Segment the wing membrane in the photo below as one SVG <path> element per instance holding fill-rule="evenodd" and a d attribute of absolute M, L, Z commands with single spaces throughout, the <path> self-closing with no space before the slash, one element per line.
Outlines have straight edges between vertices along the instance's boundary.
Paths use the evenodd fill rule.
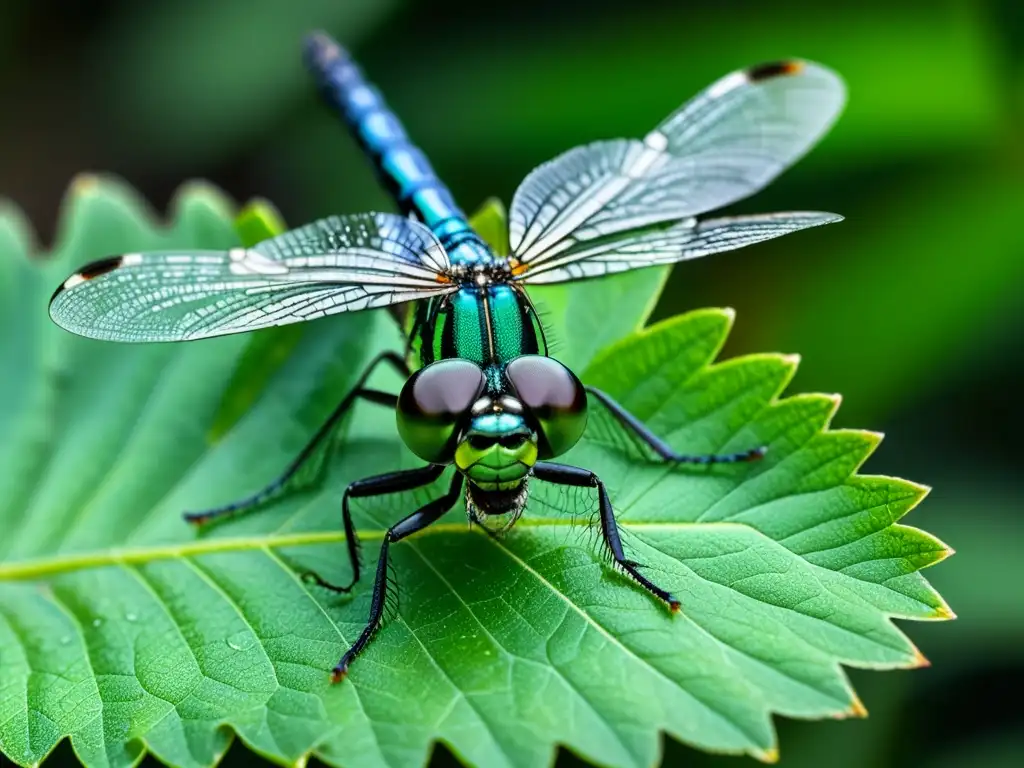
<path fill-rule="evenodd" d="M 698 222 L 694 219 L 652 226 L 626 240 L 618 237 L 587 242 L 546 261 L 529 274 L 528 282 L 532 284 L 551 283 L 599 276 L 647 266 L 662 265 L 697 258 L 714 253 L 732 250 L 800 230 L 833 222 L 841 218 L 834 214 L 814 212 L 789 212 L 710 219 Z"/>
<path fill-rule="evenodd" d="M 342 312 L 380 307 L 453 291 L 447 254 L 429 230 L 414 221 L 392 214 L 375 213 L 350 216 L 332 216 L 249 247 L 222 251 L 165 251 L 126 255 L 95 262 L 68 278 L 51 299 L 50 313 L 55 322 L 74 333 L 95 338 L 132 342 L 174 341 L 224 335 L 313 319 Z"/>
<path fill-rule="evenodd" d="M 619 234 L 623 240 L 643 236 L 644 228 L 662 222 L 681 221 L 739 200 L 759 190 L 809 150 L 834 122 L 846 98 L 841 79 L 825 67 L 805 62 L 786 62 L 735 72 L 719 80 L 666 119 L 642 140 L 616 139 L 575 148 L 533 171 L 517 190 L 510 211 L 510 248 L 524 281 L 533 281 L 531 276 L 549 259 L 564 261 L 567 252 L 587 242 Z"/>

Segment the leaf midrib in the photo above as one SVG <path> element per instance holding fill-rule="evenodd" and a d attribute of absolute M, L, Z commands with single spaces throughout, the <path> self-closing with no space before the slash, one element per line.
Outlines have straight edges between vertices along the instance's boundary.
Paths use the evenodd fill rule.
<path fill-rule="evenodd" d="M 89 568 L 141 564 L 162 560 L 185 558 L 215 553 L 251 551 L 345 542 L 345 534 L 341 530 L 200 539 L 172 544 L 136 547 L 62 555 L 0 563 L 0 582 L 38 579 Z M 688 522 L 622 521 L 619 528 L 675 531 L 699 526 L 704 528 L 721 526 L 750 528 L 741 523 L 700 523 Z M 475 527 L 470 527 L 464 522 L 438 523 L 414 535 L 415 537 L 441 534 L 486 535 Z M 530 527 L 573 526 L 579 524 L 572 519 L 558 518 L 524 518 L 517 521 L 516 528 Z M 359 531 L 360 541 L 381 541 L 386 533 L 386 529 L 364 529 Z"/>

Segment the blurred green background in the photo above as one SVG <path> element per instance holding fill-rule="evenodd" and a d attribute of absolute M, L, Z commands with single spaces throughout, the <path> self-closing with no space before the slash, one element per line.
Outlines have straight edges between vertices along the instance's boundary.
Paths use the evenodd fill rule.
<path fill-rule="evenodd" d="M 925 671 L 851 674 L 871 715 L 867 721 L 779 724 L 784 766 L 1024 766 L 1024 600 L 1021 596 L 1023 413 L 1017 405 L 1024 366 L 1024 303 L 1018 296 L 1024 273 L 1024 8 L 1020 0 L 662 1 L 556 3 L 546 0 L 485 4 L 463 0 L 266 0 L 82 1 L 74 7 L 51 0 L 5 0 L 0 6 L 0 84 L 6 105 L 0 118 L 0 193 L 25 207 L 45 244 L 51 238 L 62 193 L 73 175 L 83 170 L 115 171 L 136 186 L 162 211 L 180 181 L 210 178 L 239 200 L 261 194 L 276 202 L 293 225 L 334 212 L 391 208 L 339 123 L 319 104 L 299 59 L 301 34 L 321 26 L 350 46 L 468 210 L 491 194 L 507 200 L 530 168 L 571 146 L 600 138 L 641 135 L 695 91 L 736 67 L 789 55 L 819 60 L 847 79 L 851 102 L 836 129 L 812 155 L 740 210 L 818 209 L 842 212 L 845 223 L 677 267 L 658 311 L 660 317 L 703 306 L 733 306 L 739 322 L 726 354 L 774 350 L 804 355 L 793 390 L 842 391 L 845 402 L 835 423 L 884 431 L 889 435 L 864 471 L 901 475 L 936 487 L 932 496 L 905 521 L 930 530 L 959 552 L 928 575 L 961 617 L 955 623 L 905 627 L 934 665 Z M 719 765 L 740 760 L 702 756 L 677 745 L 666 745 L 665 765 Z M 227 762 L 244 766 L 253 760 L 236 746 Z M 452 763 L 440 747 L 435 764 Z"/>

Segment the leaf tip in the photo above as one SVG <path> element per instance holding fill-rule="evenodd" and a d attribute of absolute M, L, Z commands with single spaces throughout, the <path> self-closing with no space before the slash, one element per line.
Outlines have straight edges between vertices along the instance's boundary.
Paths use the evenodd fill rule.
<path fill-rule="evenodd" d="M 918 648 L 914 647 L 913 660 L 911 666 L 912 669 L 926 668 L 930 667 L 931 663 Z"/>
<path fill-rule="evenodd" d="M 761 762 L 769 764 L 774 764 L 778 762 L 780 757 L 778 748 L 773 746 L 773 747 L 753 753 L 753 756 Z"/>
<path fill-rule="evenodd" d="M 947 603 L 943 600 L 933 613 L 934 618 L 940 620 L 953 620 L 957 618 L 957 614 L 951 609 Z M 953 553 L 953 549 L 946 547 L 947 556 Z"/>
<path fill-rule="evenodd" d="M 794 354 L 784 354 L 780 356 L 782 360 L 786 365 L 796 368 L 800 364 L 801 360 L 801 355 L 793 353 Z"/>
<path fill-rule="evenodd" d="M 70 186 L 70 191 L 73 196 L 83 196 L 93 194 L 97 192 L 101 185 L 101 180 L 98 175 L 91 173 L 78 173 L 72 180 Z"/>
<path fill-rule="evenodd" d="M 863 703 L 855 693 L 852 693 L 852 698 L 850 706 L 845 712 L 845 716 L 860 718 L 866 718 L 868 715 L 868 711 Z"/>

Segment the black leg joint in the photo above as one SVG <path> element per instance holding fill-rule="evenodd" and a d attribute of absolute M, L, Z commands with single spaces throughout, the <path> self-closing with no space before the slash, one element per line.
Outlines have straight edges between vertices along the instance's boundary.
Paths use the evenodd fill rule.
<path fill-rule="evenodd" d="M 598 487 L 602 485 L 596 474 L 589 470 L 583 468 L 548 462 L 537 462 L 533 469 L 533 476 L 540 480 L 558 484 L 579 487 Z"/>

